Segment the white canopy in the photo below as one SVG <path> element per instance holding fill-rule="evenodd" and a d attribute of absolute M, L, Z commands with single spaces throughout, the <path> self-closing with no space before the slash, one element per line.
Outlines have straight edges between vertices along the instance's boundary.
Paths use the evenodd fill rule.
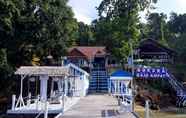
<path fill-rule="evenodd" d="M 69 75 L 69 68 L 67 67 L 61 67 L 45 66 L 23 66 L 19 68 L 15 73 L 17 75 L 37 75 L 35 76 L 41 75 L 56 76 L 60 76 Z"/>

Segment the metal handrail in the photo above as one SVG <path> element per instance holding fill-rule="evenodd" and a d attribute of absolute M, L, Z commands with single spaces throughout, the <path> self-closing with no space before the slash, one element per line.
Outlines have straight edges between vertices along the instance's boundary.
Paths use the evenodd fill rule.
<path fill-rule="evenodd" d="M 176 92 L 178 98 L 179 98 L 176 103 L 178 106 L 186 106 L 186 88 L 176 79 L 174 75 L 169 72 L 168 71 L 168 75 L 169 79 L 168 80 L 170 84 L 171 84 L 173 88 Z"/>
<path fill-rule="evenodd" d="M 45 101 L 45 109 L 40 111 L 36 117 L 34 118 L 39 118 L 39 116 L 43 113 L 44 114 L 44 118 L 48 118 L 48 101 Z"/>
<path fill-rule="evenodd" d="M 44 112 L 42 111 L 41 110 L 35 118 L 39 118 L 39 116 Z"/>
<path fill-rule="evenodd" d="M 175 91 L 179 90 L 184 91 L 185 89 L 185 87 L 178 81 L 176 79 L 171 73 L 167 73 L 169 74 L 169 79 L 168 80 L 173 87 L 174 87 Z"/>

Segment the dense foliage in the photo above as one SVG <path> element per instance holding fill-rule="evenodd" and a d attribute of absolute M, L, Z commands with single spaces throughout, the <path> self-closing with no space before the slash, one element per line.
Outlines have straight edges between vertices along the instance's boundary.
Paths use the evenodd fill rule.
<path fill-rule="evenodd" d="M 172 13 L 170 19 L 167 24 L 168 26 L 169 31 L 169 35 L 170 35 L 167 40 L 168 40 L 169 45 L 177 52 L 179 59 L 182 63 L 186 64 L 185 60 L 186 58 L 186 14 L 179 14 L 179 15 L 175 13 Z"/>
<path fill-rule="evenodd" d="M 64 55 L 65 49 L 73 43 L 76 38 L 75 32 L 77 29 L 77 23 L 75 19 L 73 19 L 73 14 L 71 8 L 67 6 L 67 0 L 49 0 L 45 1 L 29 0 L 1 0 L 0 3 L 1 18 L 0 21 L 0 37 L 1 35 L 0 47 L 7 49 L 8 58 L 11 64 L 16 65 L 30 65 L 33 54 L 36 54 L 39 58 L 44 59 L 48 55 L 53 55 L 54 59 L 58 59 L 62 55 Z"/>
<path fill-rule="evenodd" d="M 73 13 L 71 9 L 67 4 L 68 0 L 0 0 L 0 79 L 0 101 L 2 97 L 11 97 L 12 92 L 16 93 L 15 84 L 15 76 L 13 76 L 13 72 L 14 72 L 16 68 L 22 65 L 32 65 L 32 58 L 38 58 L 40 65 L 46 65 L 46 59 L 48 55 L 52 56 L 55 61 L 59 60 L 63 54 L 65 56 L 66 49 L 74 43 L 77 36 L 78 25 L 77 21 L 73 17 Z"/>
<path fill-rule="evenodd" d="M 78 23 L 73 17 L 73 13 L 71 9 L 67 4 L 68 0 L 0 0 L 0 76 L 1 78 L 0 83 L 4 83 L 7 78 L 11 78 L 13 71 L 18 67 L 22 65 L 32 65 L 32 58 L 39 58 L 41 66 L 47 64 L 46 58 L 50 54 L 56 62 L 65 54 L 67 48 L 73 45 L 88 46 L 95 45 L 104 46 L 119 60 L 123 63 L 125 63 L 130 55 L 131 45 L 132 43 L 134 49 L 138 44 L 140 40 L 146 38 L 152 38 L 173 49 L 177 52 L 179 61 L 183 64 L 185 64 L 186 54 L 186 14 L 180 14 L 172 13 L 169 20 L 166 15 L 162 13 L 149 13 L 147 16 L 147 23 L 141 23 L 140 21 L 139 12 L 150 9 L 157 0 L 103 0 L 96 10 L 98 10 L 99 18 L 93 21 L 91 25 L 87 25 L 81 22 Z M 0 85 L 0 98 L 2 93 L 6 93 L 13 86 L 5 87 L 6 83 L 5 85 Z M 10 81 L 11 85 L 14 85 L 12 81 Z"/>
<path fill-rule="evenodd" d="M 186 23 L 186 14 L 181 14 L 171 13 L 170 17 L 168 20 L 166 15 L 162 13 L 152 13 L 147 16 L 147 23 L 142 23 L 140 24 L 141 38 L 150 38 L 154 39 L 158 41 L 162 44 L 167 46 L 173 49 L 177 54 L 177 59 L 176 63 L 181 63 L 186 64 L 184 61 L 186 58 L 186 27 L 185 29 Z"/>
<path fill-rule="evenodd" d="M 89 46 L 94 44 L 94 40 L 93 31 L 91 30 L 93 30 L 91 26 L 83 23 L 84 22 L 79 22 L 78 25 L 78 30 L 77 35 L 76 44 L 80 46 Z"/>
<path fill-rule="evenodd" d="M 130 43 L 136 46 L 137 43 L 139 39 L 140 34 L 139 27 L 139 12 L 140 12 L 150 7 L 152 2 L 154 3 L 157 1 L 142 0 L 144 1 L 138 0 L 103 0 L 98 8 L 99 16 L 100 16 L 98 20 L 94 21 L 93 26 L 94 24 L 95 30 L 95 36 L 96 41 L 102 44 L 107 46 L 107 47 L 122 63 L 126 62 L 127 59 L 130 54 Z"/>

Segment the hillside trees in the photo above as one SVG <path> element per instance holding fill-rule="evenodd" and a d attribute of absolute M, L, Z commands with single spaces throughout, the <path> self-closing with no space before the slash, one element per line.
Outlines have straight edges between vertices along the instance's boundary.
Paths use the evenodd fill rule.
<path fill-rule="evenodd" d="M 94 37 L 93 30 L 91 25 L 84 24 L 83 22 L 79 22 L 78 25 L 77 38 L 76 43 L 77 41 L 77 45 L 82 46 L 89 46 L 93 44 L 94 44 Z"/>
<path fill-rule="evenodd" d="M 164 38 L 168 37 L 165 35 L 168 35 L 168 30 L 166 21 L 167 17 L 165 14 L 161 13 L 153 13 L 149 14 L 149 15 L 147 19 L 147 24 L 148 34 L 147 34 L 149 39 L 150 38 L 151 38 L 160 42 L 166 44 L 165 40 L 167 40 Z"/>
<path fill-rule="evenodd" d="M 103 0 L 98 8 L 99 15 L 100 17 L 95 25 L 96 31 L 95 29 L 95 34 L 96 40 L 97 40 L 107 46 L 107 47 L 117 58 L 123 62 L 126 62 L 128 55 L 129 57 L 130 51 L 130 43 L 133 43 L 135 46 L 137 43 L 140 35 L 139 28 L 139 12 L 144 10 L 148 8 L 153 4 L 150 3 L 155 3 L 158 1 L 154 0 L 153 1 L 149 0 L 142 0 L 144 1 L 138 0 Z"/>
<path fill-rule="evenodd" d="M 76 37 L 76 32 L 78 27 L 77 22 L 73 17 L 73 13 L 70 7 L 67 6 L 68 0 L 0 0 L 0 79 L 0 97 L 5 96 L 9 96 L 12 92 L 17 90 L 14 85 L 15 85 L 15 76 L 12 76 L 16 68 L 20 66 L 27 65 L 31 65 L 31 61 L 34 55 L 40 59 L 42 65 L 46 65 L 45 60 L 48 55 L 52 55 L 54 60 L 58 60 L 62 55 L 65 55 L 66 48 L 70 46 L 75 42 Z"/>
<path fill-rule="evenodd" d="M 171 13 L 170 17 L 167 21 L 166 16 L 166 15 L 162 13 L 150 13 L 147 17 L 147 23 L 141 23 L 140 25 L 141 33 L 141 37 L 144 38 L 151 38 L 156 40 L 162 44 L 167 46 L 173 49 L 177 52 L 177 57 L 178 55 L 179 60 L 183 62 L 186 58 L 186 37 L 186 14 L 183 14 Z"/>
<path fill-rule="evenodd" d="M 34 53 L 42 59 L 43 59 L 48 55 L 53 55 L 54 59 L 58 59 L 62 55 L 64 55 L 65 49 L 69 46 L 75 41 L 76 37 L 75 33 L 77 29 L 77 23 L 75 19 L 73 19 L 73 14 L 71 8 L 67 6 L 67 0 L 49 0 L 45 1 L 27 0 L 1 0 L 0 3 L 1 14 L 0 23 L 0 34 L 1 36 L 0 47 L 7 49 L 8 59 L 11 64 L 16 65 L 29 65 Z"/>
<path fill-rule="evenodd" d="M 169 37 L 169 41 L 168 42 L 171 47 L 176 51 L 180 60 L 184 63 L 185 63 L 186 55 L 186 14 L 180 14 L 172 13 L 169 22 L 168 20 L 168 24 L 170 32 L 171 37 Z"/>

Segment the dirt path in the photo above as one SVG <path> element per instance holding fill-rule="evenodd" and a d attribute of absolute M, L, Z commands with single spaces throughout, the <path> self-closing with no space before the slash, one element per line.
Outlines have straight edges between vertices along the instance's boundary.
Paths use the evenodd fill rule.
<path fill-rule="evenodd" d="M 119 113 L 119 108 L 117 104 L 117 100 L 111 96 L 105 95 L 88 95 L 87 97 L 83 98 L 75 105 L 70 109 L 63 114 L 64 115 L 59 118 L 135 118 L 135 116 L 131 113 L 127 112 L 121 113 Z"/>

